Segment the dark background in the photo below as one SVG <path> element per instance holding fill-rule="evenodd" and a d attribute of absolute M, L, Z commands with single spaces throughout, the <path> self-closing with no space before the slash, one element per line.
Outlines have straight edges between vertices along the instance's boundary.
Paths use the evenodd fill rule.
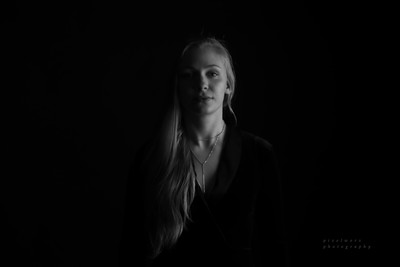
<path fill-rule="evenodd" d="M 378 181 L 383 174 L 380 150 L 382 143 L 378 113 L 382 105 L 376 91 L 380 83 L 377 47 L 379 43 L 379 10 L 365 3 L 328 1 L 281 1 L 277 4 L 263 4 L 253 1 L 242 3 L 215 1 L 171 3 L 142 3 L 61 1 L 35 2 L 3 4 L 1 9 L 2 55 L 5 68 L 3 72 L 4 148 L 7 158 L 1 181 L 1 239 L 5 247 L 0 258 L 10 266 L 116 266 L 118 244 L 120 240 L 128 169 L 134 153 L 154 128 L 166 92 L 165 88 L 181 44 L 187 37 L 203 31 L 225 40 L 232 54 L 237 75 L 237 92 L 234 104 L 239 126 L 268 140 L 273 144 L 279 161 L 286 199 L 286 215 L 292 266 L 373 266 L 383 246 L 378 219 L 383 215 L 378 203 L 381 197 Z M 322 250 L 323 239 L 362 239 L 362 244 L 371 245 L 371 250 Z"/>

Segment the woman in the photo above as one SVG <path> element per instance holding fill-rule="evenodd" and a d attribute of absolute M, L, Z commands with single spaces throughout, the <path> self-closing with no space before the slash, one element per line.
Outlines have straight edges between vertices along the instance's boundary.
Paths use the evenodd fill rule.
<path fill-rule="evenodd" d="M 178 63 L 171 103 L 155 137 L 138 151 L 129 177 L 124 226 L 121 246 L 120 261 L 122 266 L 141 263 L 151 266 L 267 266 L 283 266 L 284 259 L 280 185 L 271 145 L 263 139 L 238 128 L 231 104 L 235 89 L 235 78 L 231 56 L 225 46 L 219 41 L 213 38 L 202 38 L 190 42 L 184 49 Z"/>

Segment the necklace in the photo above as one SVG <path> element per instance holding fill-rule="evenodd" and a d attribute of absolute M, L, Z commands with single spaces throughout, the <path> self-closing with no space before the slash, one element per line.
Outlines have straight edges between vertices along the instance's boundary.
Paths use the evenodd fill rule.
<path fill-rule="evenodd" d="M 211 156 L 218 142 L 220 135 L 224 132 L 225 128 L 225 123 L 224 123 L 222 131 L 215 136 L 217 138 L 211 150 L 206 159 L 202 162 L 200 161 L 190 147 L 189 147 L 191 152 L 197 161 L 200 163 L 202 172 L 202 176 L 203 192 L 205 192 L 205 177 L 204 166 L 207 162 Z M 208 139 L 204 139 L 202 140 L 206 140 Z"/>

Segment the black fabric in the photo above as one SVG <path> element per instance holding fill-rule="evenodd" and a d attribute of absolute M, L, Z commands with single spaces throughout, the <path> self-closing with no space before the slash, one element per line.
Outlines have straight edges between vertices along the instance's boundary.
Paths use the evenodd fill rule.
<path fill-rule="evenodd" d="M 144 211 L 141 204 L 140 186 L 137 182 L 140 178 L 140 162 L 144 148 L 137 153 L 128 182 L 125 216 L 120 253 L 120 266 L 285 266 L 285 248 L 282 209 L 282 193 L 277 166 L 271 144 L 261 138 L 232 126 L 228 125 L 225 141 L 217 171 L 217 180 L 210 192 L 204 194 L 196 183 L 196 195 L 191 208 L 191 214 L 193 221 L 189 223 L 174 248 L 162 252 L 155 260 L 145 262 L 144 257 L 146 250 L 144 243 L 145 233 L 140 214 Z"/>

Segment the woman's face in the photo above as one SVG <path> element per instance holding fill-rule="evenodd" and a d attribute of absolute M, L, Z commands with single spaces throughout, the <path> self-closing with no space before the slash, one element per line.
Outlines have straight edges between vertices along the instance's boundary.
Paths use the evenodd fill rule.
<path fill-rule="evenodd" d="M 218 112 L 222 112 L 224 95 L 231 92 L 227 85 L 227 77 L 225 65 L 225 58 L 216 52 L 214 48 L 208 46 L 201 48 L 195 48 L 190 50 L 184 57 L 181 62 L 178 74 L 178 96 L 182 106 L 185 111 L 199 115 L 210 115 Z"/>

